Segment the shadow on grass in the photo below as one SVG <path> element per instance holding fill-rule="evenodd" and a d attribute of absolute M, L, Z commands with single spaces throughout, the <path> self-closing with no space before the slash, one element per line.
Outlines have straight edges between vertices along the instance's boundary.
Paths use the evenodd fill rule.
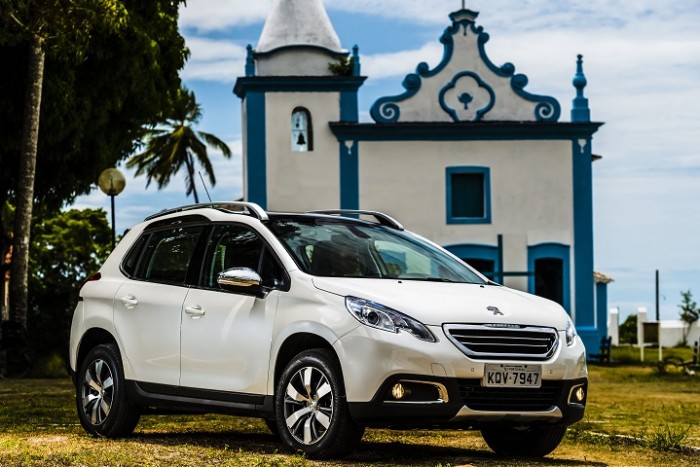
<path fill-rule="evenodd" d="M 490 451 L 465 448 L 445 447 L 412 443 L 363 441 L 352 454 L 343 459 L 331 461 L 333 465 L 362 465 L 385 466 L 405 465 L 418 466 L 454 465 L 515 466 L 580 466 L 607 467 L 607 463 L 586 461 L 579 459 L 558 459 L 525 457 L 521 458 L 511 458 L 498 456 Z M 185 433 L 140 433 L 126 439 L 131 441 L 162 446 L 175 446 L 184 444 L 197 445 L 214 449 L 242 451 L 257 455 L 292 455 L 273 434 L 261 433 L 244 433 L 233 431 L 214 432 L 196 431 Z"/>

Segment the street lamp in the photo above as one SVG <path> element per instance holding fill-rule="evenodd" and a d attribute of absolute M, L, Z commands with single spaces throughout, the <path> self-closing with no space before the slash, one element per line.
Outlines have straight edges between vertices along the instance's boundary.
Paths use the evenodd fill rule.
<path fill-rule="evenodd" d="M 116 241 L 115 240 L 115 203 L 114 198 L 124 190 L 126 184 L 126 180 L 123 174 L 118 169 L 110 168 L 103 171 L 98 178 L 98 185 L 102 192 L 111 197 L 112 239 L 112 250 L 114 249 Z"/>

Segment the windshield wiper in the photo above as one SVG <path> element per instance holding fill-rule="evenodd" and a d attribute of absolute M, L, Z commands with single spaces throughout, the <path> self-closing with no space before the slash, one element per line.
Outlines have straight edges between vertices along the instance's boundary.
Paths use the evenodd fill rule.
<path fill-rule="evenodd" d="M 425 281 L 434 282 L 441 282 L 450 283 L 457 282 L 450 279 L 438 277 L 423 277 L 419 278 L 415 278 L 415 280 Z"/>

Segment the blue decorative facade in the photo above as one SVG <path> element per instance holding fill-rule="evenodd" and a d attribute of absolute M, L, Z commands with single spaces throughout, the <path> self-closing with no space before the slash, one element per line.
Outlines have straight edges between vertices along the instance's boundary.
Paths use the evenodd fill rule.
<path fill-rule="evenodd" d="M 356 46 L 351 53 L 340 51 L 332 37 L 319 44 L 286 43 L 280 36 L 260 42 L 277 44 L 261 53 L 250 47 L 245 76 L 238 79 L 234 91 L 243 101 L 246 198 L 271 209 L 296 211 L 320 208 L 372 209 L 385 211 L 401 220 L 404 225 L 440 244 L 496 281 L 558 301 L 572 316 L 588 350 L 596 353 L 600 337 L 607 335 L 606 322 L 600 318 L 607 306 L 601 284 L 594 284 L 593 251 L 592 140 L 602 123 L 592 122 L 584 89 L 587 84 L 580 55 L 573 83 L 576 91 L 570 122 L 560 122 L 561 106 L 554 97 L 527 92 L 528 80 L 511 62 L 497 67 L 485 53 L 489 35 L 475 23 L 478 13 L 464 8 L 450 15 L 452 22 L 439 39 L 444 48 L 442 60 L 433 68 L 424 62 L 402 80 L 402 93 L 376 99 L 369 112 L 375 123 L 359 123 L 358 92 L 365 78 L 360 76 L 360 57 Z M 299 106 L 309 110 L 315 128 L 313 152 L 295 154 L 289 147 L 289 114 Z M 325 66 L 330 63 L 347 66 L 349 76 L 336 76 Z M 296 64 L 305 59 L 309 67 L 301 68 Z M 275 30 L 268 23 L 264 31 Z"/>

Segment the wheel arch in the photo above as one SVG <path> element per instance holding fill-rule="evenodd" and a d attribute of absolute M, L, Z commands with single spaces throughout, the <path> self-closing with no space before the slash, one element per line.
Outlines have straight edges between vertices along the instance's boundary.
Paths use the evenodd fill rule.
<path fill-rule="evenodd" d="M 91 328 L 84 333 L 79 343 L 76 361 L 76 372 L 78 372 L 86 355 L 87 355 L 90 350 L 98 345 L 105 344 L 115 344 L 119 349 L 119 345 L 115 337 L 107 330 L 100 328 Z"/>
<path fill-rule="evenodd" d="M 319 348 L 326 349 L 332 352 L 338 359 L 338 354 L 328 340 L 316 334 L 305 332 L 298 332 L 287 337 L 278 350 L 275 361 L 273 379 L 273 390 L 285 367 L 295 356 L 304 351 Z"/>

